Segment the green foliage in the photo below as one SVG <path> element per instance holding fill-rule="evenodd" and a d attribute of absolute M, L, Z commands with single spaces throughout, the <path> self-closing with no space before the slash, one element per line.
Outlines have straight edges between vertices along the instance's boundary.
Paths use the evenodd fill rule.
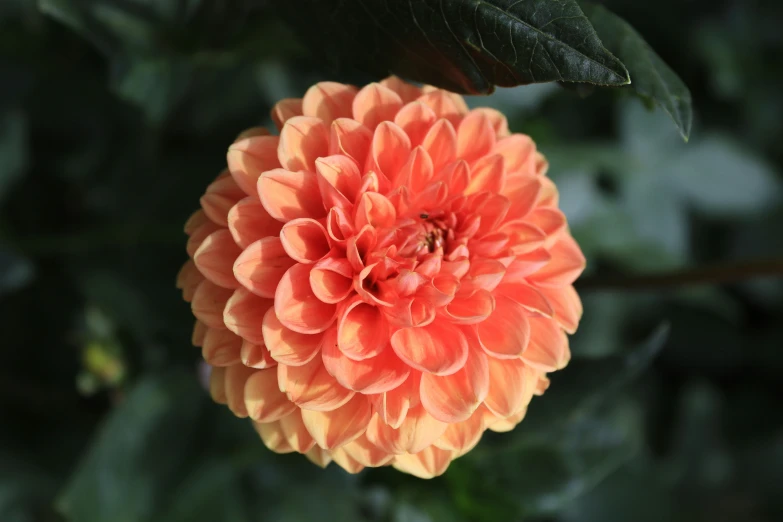
<path fill-rule="evenodd" d="M 174 287 L 175 274 L 186 258 L 182 226 L 206 186 L 224 166 L 226 146 L 243 128 L 268 123 L 271 104 L 282 97 L 299 97 L 315 80 L 363 81 L 356 68 L 377 79 L 391 72 L 469 92 L 547 80 L 623 84 L 627 67 L 632 83 L 619 89 L 596 89 L 585 99 L 552 83 L 518 86 L 467 99 L 470 107 L 492 105 L 507 113 L 512 131 L 530 133 L 548 158 L 570 226 L 588 257 L 589 276 L 598 278 L 741 259 L 782 257 L 783 225 L 783 45 L 778 34 L 783 12 L 778 0 L 747 2 L 603 2 L 606 8 L 572 2 L 364 1 L 66 0 L 0 1 L 0 468 L 0 518 L 3 522 L 115 520 L 125 522 L 301 521 L 420 522 L 494 520 L 537 522 L 687 521 L 770 522 L 783 518 L 779 487 L 783 465 L 779 379 L 783 366 L 783 281 L 767 279 L 728 285 L 638 293 L 582 292 L 586 314 L 571 344 L 573 359 L 512 433 L 489 434 L 442 477 L 426 482 L 384 468 L 350 476 L 333 465 L 322 471 L 298 455 L 275 455 L 264 448 L 250 425 L 210 402 L 200 383 L 199 351 L 189 346 L 193 316 Z M 693 139 L 686 146 L 672 130 L 667 111 L 686 135 L 690 124 L 688 93 L 671 71 L 679 71 L 697 101 Z M 288 25 L 306 37 L 299 44 L 276 17 L 277 8 L 294 10 Z M 634 90 L 660 111 L 616 99 Z M 584 41 L 588 54 L 609 68 L 588 68 L 576 52 Z M 661 334 L 634 346 L 664 321 L 671 326 L 665 344 Z M 426 33 L 409 24 L 412 14 Z"/>

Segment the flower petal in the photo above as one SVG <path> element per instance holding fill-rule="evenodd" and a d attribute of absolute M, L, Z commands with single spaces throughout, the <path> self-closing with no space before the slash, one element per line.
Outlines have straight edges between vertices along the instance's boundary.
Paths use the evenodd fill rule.
<path fill-rule="evenodd" d="M 397 455 L 393 462 L 393 466 L 397 469 L 423 479 L 433 478 L 443 474 L 447 469 L 452 459 L 452 452 L 438 448 L 434 446 L 430 446 L 418 453 L 410 454 Z"/>
<path fill-rule="evenodd" d="M 334 119 L 342 117 L 350 117 L 352 113 L 352 106 L 357 90 L 354 86 L 333 82 L 319 82 L 308 89 L 303 99 L 302 108 L 304 116 L 319 118 L 329 125 Z"/>
<path fill-rule="evenodd" d="M 531 329 L 528 319 L 528 312 L 519 304 L 507 297 L 498 295 L 495 299 L 495 308 L 492 314 L 483 322 L 477 325 L 477 332 L 482 349 L 494 358 L 509 359 L 515 358 L 522 354 L 530 341 Z"/>
<path fill-rule="evenodd" d="M 273 120 L 278 130 L 281 130 L 286 122 L 290 119 L 297 116 L 301 116 L 303 112 L 303 100 L 296 98 L 288 98 L 280 101 L 272 108 L 271 115 Z"/>
<path fill-rule="evenodd" d="M 329 141 L 329 127 L 321 119 L 304 116 L 297 116 L 287 120 L 281 131 L 278 149 L 278 158 L 282 167 L 290 171 L 304 171 L 315 172 L 315 160 L 319 157 L 328 155 Z"/>
<path fill-rule="evenodd" d="M 360 90 L 353 101 L 353 118 L 361 123 L 370 129 L 375 129 L 382 121 L 392 121 L 397 113 L 403 105 L 401 98 L 396 92 L 378 83 L 371 83 Z"/>
<path fill-rule="evenodd" d="M 305 426 L 320 447 L 327 449 L 334 449 L 344 445 L 357 438 L 365 432 L 371 417 L 371 409 L 369 401 L 365 396 L 357 394 L 345 404 L 336 409 L 329 411 L 322 411 L 302 410 L 302 416 Z"/>
<path fill-rule="evenodd" d="M 489 385 L 489 376 L 487 356 L 477 349 L 471 349 L 467 360 L 464 366 L 454 374 L 442 376 L 424 373 L 422 377 L 420 392 L 420 397 L 423 407 L 436 419 L 449 423 L 460 422 L 469 418 L 487 396 Z"/>
<path fill-rule="evenodd" d="M 504 418 L 514 415 L 528 405 L 533 396 L 533 392 L 538 381 L 537 371 L 531 369 L 520 359 L 503 360 L 489 357 L 489 378 L 490 382 L 488 394 L 483 404 L 496 416 Z"/>
<path fill-rule="evenodd" d="M 458 328 L 454 328 L 447 320 L 437 320 L 426 326 L 402 328 L 394 333 L 391 338 L 392 347 L 399 357 L 410 366 L 421 371 L 438 375 L 445 375 L 452 374 L 465 365 L 468 355 L 468 345 L 464 334 Z"/>
<path fill-rule="evenodd" d="M 461 295 L 457 297 L 444 307 L 443 313 L 455 324 L 474 324 L 482 322 L 492 314 L 494 306 L 494 300 L 491 293 L 483 289 L 478 289 L 471 293 L 466 295 Z"/>
<path fill-rule="evenodd" d="M 285 392 L 289 398 L 301 408 L 316 411 L 330 411 L 340 407 L 345 404 L 355 395 L 353 391 L 343 388 L 326 370 L 320 357 L 316 357 L 312 361 L 300 366 L 290 366 L 283 364 L 278 364 L 278 384 L 281 390 Z"/>
<path fill-rule="evenodd" d="M 262 173 L 269 170 L 280 168 L 280 164 L 277 153 L 280 138 L 276 136 L 256 136 L 238 140 L 230 146 L 227 155 L 227 165 L 232 177 L 238 186 L 249 196 L 257 198 L 257 180 Z"/>
<path fill-rule="evenodd" d="M 256 241 L 271 236 L 277 236 L 281 230 L 282 224 L 277 220 L 272 218 L 260 202 L 252 196 L 241 200 L 229 211 L 227 219 L 229 230 L 234 240 L 243 250 Z"/>
<path fill-rule="evenodd" d="M 508 221 L 524 218 L 533 209 L 542 189 L 542 184 L 539 178 L 528 176 L 507 176 L 505 185 L 502 190 L 502 194 L 512 203 L 505 218 Z"/>
<path fill-rule="evenodd" d="M 267 448 L 272 451 L 280 454 L 289 453 L 294 451 L 283 431 L 279 421 L 267 423 L 259 423 L 253 422 L 253 426 Z"/>
<path fill-rule="evenodd" d="M 245 384 L 244 397 L 246 409 L 250 418 L 257 422 L 270 422 L 278 420 L 298 410 L 297 405 L 287 399 L 285 393 L 279 391 L 276 368 L 255 371 L 250 375 Z"/>
<path fill-rule="evenodd" d="M 209 328 L 206 332 L 203 342 L 202 351 L 202 355 L 205 361 L 212 366 L 217 367 L 224 367 L 234 365 L 240 363 L 240 352 L 242 343 L 242 339 L 233 333 L 225 329 Z"/>
<path fill-rule="evenodd" d="M 360 229 L 369 224 L 376 228 L 388 228 L 394 225 L 396 218 L 396 211 L 393 204 L 383 195 L 376 192 L 365 192 L 360 199 L 356 211 L 355 228 Z"/>
<path fill-rule="evenodd" d="M 552 308 L 554 313 L 554 317 L 567 333 L 573 334 L 576 330 L 582 315 L 583 309 L 581 301 L 574 287 L 569 285 L 564 287 L 556 288 L 541 287 L 537 289 L 545 298 Z"/>
<path fill-rule="evenodd" d="M 231 177 L 225 177 L 217 180 L 208 186 L 206 192 L 200 199 L 201 206 L 208 218 L 215 223 L 224 227 L 228 225 L 227 218 L 228 212 L 238 201 L 246 196 L 244 192 Z"/>
<path fill-rule="evenodd" d="M 283 247 L 291 258 L 301 263 L 309 264 L 314 263 L 328 254 L 330 250 L 329 241 L 326 230 L 321 223 L 312 219 L 301 218 L 290 221 L 283 226 L 280 233 L 280 237 Z"/>
<path fill-rule="evenodd" d="M 503 160 L 502 156 L 496 154 L 480 158 L 471 169 L 471 176 L 470 183 L 463 193 L 466 195 L 483 192 L 499 193 L 503 190 L 506 178 Z"/>
<path fill-rule="evenodd" d="M 486 156 L 493 147 L 495 143 L 496 135 L 486 112 L 479 110 L 475 110 L 468 113 L 467 115 L 460 123 L 457 130 L 457 157 L 464 160 L 471 162 L 481 157 Z"/>
<path fill-rule="evenodd" d="M 325 469 L 327 465 L 332 462 L 331 453 L 327 450 L 325 450 L 316 445 L 314 445 L 305 455 L 309 460 L 318 466 Z"/>
<path fill-rule="evenodd" d="M 568 339 L 565 333 L 554 319 L 539 317 L 529 317 L 531 334 L 529 345 L 522 354 L 522 360 L 532 367 L 546 373 L 563 368 L 567 363 L 570 357 L 568 345 Z"/>
<path fill-rule="evenodd" d="M 226 374 L 226 368 L 220 367 L 210 367 L 209 392 L 211 397 L 216 403 L 225 405 L 227 403 L 226 392 L 226 384 L 225 380 Z"/>
<path fill-rule="evenodd" d="M 416 453 L 433 444 L 448 428 L 448 424 L 440 421 L 431 416 L 420 404 L 411 409 L 398 428 L 394 428 L 384 423 L 379 415 L 375 414 L 367 427 L 366 436 L 371 443 L 385 452 L 393 454 Z"/>
<path fill-rule="evenodd" d="M 410 140 L 405 132 L 394 123 L 386 121 L 379 124 L 374 133 L 370 150 L 365 166 L 365 172 L 373 171 L 379 174 L 386 180 L 390 181 L 396 179 L 401 169 L 407 161 L 411 150 Z"/>
<path fill-rule="evenodd" d="M 360 300 L 356 300 L 346 307 L 338 323 L 337 343 L 340 351 L 348 358 L 358 361 L 376 356 L 384 350 L 388 343 L 388 326 L 384 314 L 375 306 L 366 303 Z"/>
<path fill-rule="evenodd" d="M 245 403 L 245 385 L 250 376 L 259 370 L 248 368 L 240 364 L 236 364 L 226 368 L 225 377 L 226 398 L 228 407 L 237 417 L 244 418 L 248 417 L 248 412 Z"/>
<path fill-rule="evenodd" d="M 315 445 L 315 441 L 309 433 L 303 422 L 301 410 L 298 409 L 289 415 L 280 419 L 280 425 L 284 435 L 292 448 L 299 453 L 306 453 L 312 449 Z"/>
<path fill-rule="evenodd" d="M 378 467 L 387 465 L 394 457 L 394 455 L 381 450 L 367 439 L 366 435 L 362 435 L 353 441 L 343 446 L 344 451 L 362 465 L 368 467 Z"/>
<path fill-rule="evenodd" d="M 479 407 L 467 420 L 457 423 L 449 424 L 446 430 L 439 439 L 434 442 L 435 446 L 441 449 L 451 451 L 457 456 L 463 455 L 475 447 L 479 441 L 485 429 L 485 415 L 483 410 Z"/>
<path fill-rule="evenodd" d="M 405 105 L 397 114 L 394 119 L 394 123 L 404 130 L 411 142 L 412 146 L 417 146 L 421 144 L 430 128 L 435 122 L 437 118 L 433 110 L 425 104 L 419 101 L 414 101 Z"/>
<path fill-rule="evenodd" d="M 273 300 L 259 297 L 243 287 L 236 290 L 228 301 L 224 310 L 223 320 L 228 329 L 244 339 L 256 344 L 263 344 L 262 323 L 265 314 L 273 307 Z"/>
<path fill-rule="evenodd" d="M 339 154 L 316 159 L 316 165 L 319 186 L 322 198 L 326 207 L 338 206 L 345 209 L 355 202 L 361 183 L 361 175 L 355 161 L 345 155 Z"/>
<path fill-rule="evenodd" d="M 347 472 L 353 474 L 358 473 L 364 469 L 364 466 L 352 457 L 342 448 L 336 448 L 330 452 L 331 455 L 335 463 L 337 464 Z"/>
<path fill-rule="evenodd" d="M 557 242 L 548 250 L 551 256 L 551 261 L 528 278 L 538 286 L 560 287 L 572 284 L 584 270 L 586 263 L 583 253 L 573 238 L 569 235 L 561 235 Z"/>
<path fill-rule="evenodd" d="M 309 265 L 295 264 L 284 275 L 277 287 L 275 295 L 275 312 L 281 323 L 290 329 L 300 333 L 309 334 L 323 332 L 333 323 L 337 306 L 320 301 L 313 292 L 310 285 L 309 276 L 311 268 Z"/>
<path fill-rule="evenodd" d="M 419 394 L 419 389 L 421 378 L 421 373 L 413 371 L 405 381 L 399 386 L 381 394 L 371 396 L 374 411 L 378 414 L 383 423 L 393 428 L 399 428 L 406 417 L 410 409 L 416 406 L 420 403 Z"/>
<path fill-rule="evenodd" d="M 428 153 L 432 161 L 434 172 L 439 172 L 446 165 L 452 162 L 456 159 L 457 147 L 457 137 L 453 126 L 448 120 L 440 119 L 430 128 L 423 140 L 422 146 Z"/>
<path fill-rule="evenodd" d="M 502 284 L 497 289 L 498 295 L 503 295 L 520 304 L 527 310 L 543 316 L 550 317 L 554 314 L 554 309 L 543 293 L 534 287 L 525 283 L 520 282 L 516 283 Z"/>
<path fill-rule="evenodd" d="M 249 367 L 259 369 L 264 369 L 271 368 L 277 365 L 277 360 L 276 362 L 264 344 L 255 344 L 245 340 L 242 344 L 240 354 L 242 364 Z"/>
<path fill-rule="evenodd" d="M 457 125 L 461 119 L 464 112 L 466 112 L 464 102 L 460 96 L 440 89 L 426 91 L 418 100 L 428 106 L 435 114 L 438 119 L 447 119 L 453 125 Z"/>
<path fill-rule="evenodd" d="M 391 76 L 379 82 L 381 85 L 393 91 L 398 94 L 404 103 L 409 103 L 421 96 L 421 89 L 418 87 L 402 80 L 396 76 Z"/>
<path fill-rule="evenodd" d="M 318 353 L 323 338 L 322 334 L 309 335 L 296 332 L 287 328 L 281 324 L 274 312 L 274 308 L 270 308 L 263 317 L 262 325 L 263 341 L 271 356 L 277 362 L 290 366 L 300 366 L 306 364 L 314 359 Z"/>
<path fill-rule="evenodd" d="M 233 265 L 241 251 L 234 241 L 228 229 L 222 229 L 209 235 L 194 254 L 193 259 L 200 272 L 209 280 L 216 284 L 225 288 L 238 288 L 239 284 L 233 273 Z"/>
<path fill-rule="evenodd" d="M 191 302 L 196 289 L 201 282 L 205 279 L 196 266 L 193 260 L 189 259 L 182 267 L 177 275 L 176 286 L 177 288 L 182 290 L 183 298 L 186 302 Z"/>
<path fill-rule="evenodd" d="M 223 316 L 223 311 L 228 300 L 234 292 L 230 289 L 220 287 L 209 281 L 205 280 L 199 285 L 194 294 L 191 304 L 192 311 L 196 318 L 211 328 L 215 328 L 224 329 Z"/>
<path fill-rule="evenodd" d="M 287 255 L 281 241 L 278 237 L 269 237 L 255 242 L 246 248 L 235 261 L 233 268 L 233 274 L 241 285 L 260 297 L 273 298 L 277 287 L 283 276 L 296 262 Z"/>
<path fill-rule="evenodd" d="M 536 147 L 534 142 L 529 136 L 521 134 L 514 134 L 498 141 L 491 152 L 493 154 L 500 154 L 504 159 L 506 172 L 511 173 L 515 173 L 519 172 L 533 174 L 535 173 L 535 155 Z"/>
<path fill-rule="evenodd" d="M 330 139 L 329 156 L 340 154 L 350 157 L 358 165 L 364 165 L 373 135 L 372 131 L 360 123 L 352 119 L 344 118 L 339 118 L 332 123 L 330 133 Z"/>
<path fill-rule="evenodd" d="M 327 212 L 321 199 L 316 173 L 302 171 L 294 172 L 281 169 L 274 169 L 261 175 L 258 180 L 258 194 L 264 207 L 271 216 L 279 221 L 286 222 L 298 218 L 310 218 L 317 219 L 325 217 Z"/>

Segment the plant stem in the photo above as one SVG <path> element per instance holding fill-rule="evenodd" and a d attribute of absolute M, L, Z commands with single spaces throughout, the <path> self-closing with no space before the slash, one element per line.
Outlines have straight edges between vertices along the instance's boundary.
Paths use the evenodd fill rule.
<path fill-rule="evenodd" d="M 593 290 L 597 291 L 610 290 L 648 290 L 669 289 L 687 286 L 706 285 L 715 285 L 740 282 L 755 278 L 774 277 L 783 277 L 783 259 L 772 259 L 718 264 L 668 272 L 639 275 L 615 276 L 602 276 L 586 277 L 576 282 L 577 290 Z"/>

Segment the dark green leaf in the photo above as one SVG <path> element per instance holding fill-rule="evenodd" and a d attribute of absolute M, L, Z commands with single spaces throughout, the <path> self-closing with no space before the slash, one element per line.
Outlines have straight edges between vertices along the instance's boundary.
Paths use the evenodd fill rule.
<path fill-rule="evenodd" d="M 74 522 L 102 522 L 108 520 L 130 522 L 151 520 L 153 515 L 162 504 L 170 500 L 170 494 L 179 471 L 187 464 L 197 428 L 204 396 L 193 377 L 176 373 L 149 377 L 135 387 L 120 406 L 115 408 L 67 485 L 58 502 L 59 510 Z"/>
<path fill-rule="evenodd" d="M 650 47 L 637 31 L 626 22 L 601 6 L 586 2 L 579 2 L 583 10 L 595 28 L 603 44 L 625 64 L 630 74 L 631 82 L 630 87 L 641 97 L 660 106 L 669 114 L 676 124 L 683 138 L 687 141 L 691 132 L 692 120 L 692 103 L 690 91 L 678 76 Z"/>
<path fill-rule="evenodd" d="M 581 82 L 605 85 L 623 85 L 629 83 L 627 71 L 621 62 L 604 48 L 589 21 L 574 0 L 421 0 L 415 1 L 363 0 L 291 0 L 277 3 L 283 14 L 315 52 L 321 53 L 336 65 L 355 66 L 378 77 L 394 74 L 463 93 L 491 93 L 495 87 L 555 81 Z"/>

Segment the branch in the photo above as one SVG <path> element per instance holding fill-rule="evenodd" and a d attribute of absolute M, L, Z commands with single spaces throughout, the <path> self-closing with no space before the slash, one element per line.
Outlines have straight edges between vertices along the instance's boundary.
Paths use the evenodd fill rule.
<path fill-rule="evenodd" d="M 783 277 L 783 259 L 773 259 L 719 264 L 688 269 L 654 274 L 619 276 L 600 276 L 586 277 L 576 282 L 576 288 L 581 291 L 586 290 L 646 290 L 669 289 L 687 286 L 704 285 L 715 285 L 740 282 L 755 278 L 774 277 Z"/>

